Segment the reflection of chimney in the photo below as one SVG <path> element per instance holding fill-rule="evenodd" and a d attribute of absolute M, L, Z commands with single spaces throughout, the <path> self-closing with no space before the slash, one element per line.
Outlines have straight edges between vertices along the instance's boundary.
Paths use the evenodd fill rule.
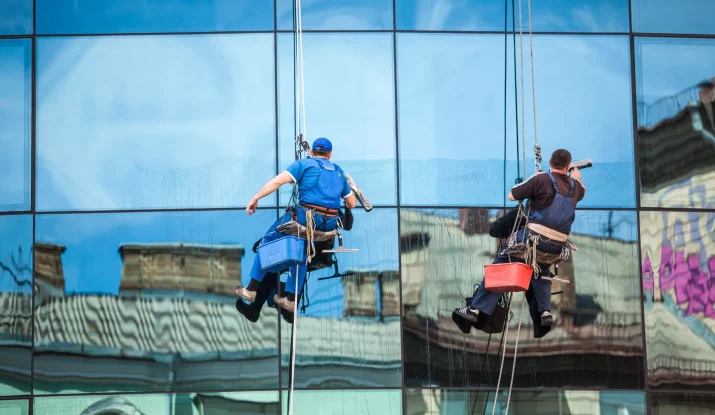
<path fill-rule="evenodd" d="M 47 283 L 52 286 L 62 289 L 64 289 L 65 283 L 63 269 L 63 265 L 61 256 L 66 248 L 60 245 L 48 244 L 36 242 L 34 246 L 34 277 L 36 281 L 42 281 Z"/>
<path fill-rule="evenodd" d="M 461 208 L 459 212 L 460 221 L 459 226 L 467 235 L 484 234 L 488 232 L 489 209 L 465 208 Z"/>
<path fill-rule="evenodd" d="M 123 259 L 120 291 L 145 290 L 180 290 L 192 292 L 211 293 L 230 295 L 234 286 L 241 281 L 241 264 L 245 251 L 241 245 L 202 245 L 196 244 L 169 243 L 165 244 L 128 244 L 120 246 L 119 251 Z"/>

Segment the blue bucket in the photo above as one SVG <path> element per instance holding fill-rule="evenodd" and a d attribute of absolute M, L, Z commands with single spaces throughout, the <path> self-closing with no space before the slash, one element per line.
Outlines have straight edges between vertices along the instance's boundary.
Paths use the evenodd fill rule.
<path fill-rule="evenodd" d="M 261 245 L 257 249 L 261 264 L 261 269 L 266 272 L 277 272 L 285 270 L 297 264 L 305 261 L 305 256 L 306 242 L 304 239 L 292 236 L 286 236 Z"/>

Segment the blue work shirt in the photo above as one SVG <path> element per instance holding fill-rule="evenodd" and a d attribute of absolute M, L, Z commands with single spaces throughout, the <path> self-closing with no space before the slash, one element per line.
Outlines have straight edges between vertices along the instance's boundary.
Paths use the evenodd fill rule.
<path fill-rule="evenodd" d="M 297 160 L 288 167 L 286 171 L 298 185 L 300 204 L 310 204 L 333 209 L 338 209 L 341 203 L 341 199 L 350 196 L 352 193 L 344 173 L 340 167 L 326 159 L 322 158 L 310 158 Z"/>

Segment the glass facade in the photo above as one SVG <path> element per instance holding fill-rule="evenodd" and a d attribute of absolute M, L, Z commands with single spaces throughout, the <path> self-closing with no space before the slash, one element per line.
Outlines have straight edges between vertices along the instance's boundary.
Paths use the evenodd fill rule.
<path fill-rule="evenodd" d="M 290 400 L 296 414 L 505 414 L 519 414 L 715 414 L 715 22 L 709 0 L 558 0 L 531 3 L 515 0 L 302 0 L 306 139 L 326 136 L 335 144 L 333 159 L 356 180 L 376 209 L 353 208 L 354 228 L 344 232 L 344 246 L 360 252 L 337 255 L 337 266 L 311 272 L 299 308 L 296 341 L 276 308 L 264 306 L 254 323 L 237 312 L 234 285 L 249 283 L 256 243 L 291 200 L 288 187 L 261 201 L 256 215 L 243 211 L 255 191 L 294 161 L 296 65 L 294 0 L 0 0 L 0 409 L 0 414 L 288 414 Z M 553 283 L 551 302 L 556 325 L 543 337 L 517 294 L 508 318 L 508 333 L 461 332 L 450 315 L 470 297 L 499 246 L 487 227 L 516 204 L 505 198 L 513 183 L 534 173 L 534 137 L 538 137 L 546 164 L 553 149 L 568 148 L 576 160 L 593 159 L 593 167 L 582 171 L 587 191 L 569 237 L 578 248 L 558 269 L 571 283 Z M 291 392 L 290 365 L 295 349 L 295 390 Z"/>

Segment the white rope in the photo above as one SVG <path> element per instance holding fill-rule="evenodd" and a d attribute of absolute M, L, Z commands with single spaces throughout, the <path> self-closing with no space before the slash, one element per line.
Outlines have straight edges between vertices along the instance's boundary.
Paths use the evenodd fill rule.
<path fill-rule="evenodd" d="M 503 336 L 504 339 L 501 354 L 502 355 L 498 379 L 492 411 L 492 415 L 496 414 L 495 413 L 498 397 L 499 388 L 502 375 L 504 362 L 505 358 L 505 352 L 508 338 L 509 324 L 508 316 L 507 314 L 506 327 Z M 510 308 L 513 296 L 513 293 L 509 293 L 509 299 L 507 305 L 507 313 Z"/>
<path fill-rule="evenodd" d="M 302 21 L 301 4 L 301 0 L 295 0 L 294 5 L 296 17 L 295 27 L 296 35 L 295 45 L 296 49 L 296 60 L 295 64 L 297 69 L 295 74 L 296 106 L 297 132 L 305 139 L 307 136 L 306 128 L 305 105 L 303 54 Z M 288 415 L 293 415 L 294 411 L 294 399 L 295 367 L 297 335 L 299 290 L 299 264 L 296 265 L 295 286 L 294 294 L 295 296 L 295 309 L 293 313 L 291 359 L 290 379 L 291 377 L 290 387 Z M 313 236 L 310 221 L 306 222 L 309 235 L 308 242 L 308 256 L 307 263 L 313 257 L 309 256 L 312 249 L 314 253 Z"/>
<path fill-rule="evenodd" d="M 521 309 L 519 321 L 517 331 L 517 335 L 515 343 L 514 354 L 511 377 L 507 399 L 506 407 L 504 413 L 504 414 L 508 414 L 509 407 L 512 390 L 514 379 L 518 348 L 519 341 L 524 311 L 524 306 L 526 301 L 525 292 L 522 297 Z M 502 359 L 502 365 L 503 363 L 503 357 Z"/>

